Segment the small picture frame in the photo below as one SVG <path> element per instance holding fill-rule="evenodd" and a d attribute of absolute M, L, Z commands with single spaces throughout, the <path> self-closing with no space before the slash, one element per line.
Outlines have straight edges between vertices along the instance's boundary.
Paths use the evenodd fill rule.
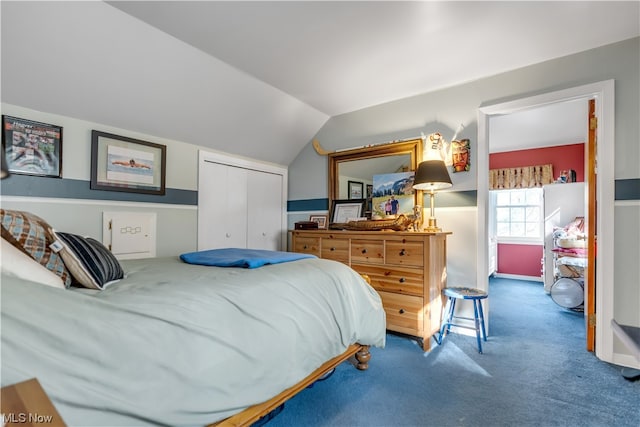
<path fill-rule="evenodd" d="M 4 147 L 9 172 L 19 174 L 49 177 L 62 178 L 62 127 L 55 125 L 4 115 L 2 115 L 2 143 Z"/>
<path fill-rule="evenodd" d="M 364 197 L 363 192 L 364 188 L 364 184 L 362 182 L 352 181 L 348 181 L 348 189 L 349 199 L 363 199 Z"/>
<path fill-rule="evenodd" d="M 327 227 L 328 219 L 328 215 L 310 215 L 309 221 L 312 221 L 318 223 L 318 229 L 326 229 Z"/>
<path fill-rule="evenodd" d="M 346 200 L 335 200 L 333 201 L 330 215 L 331 223 L 344 223 L 353 218 L 360 218 L 364 210 L 365 199 L 361 199 L 355 200 L 350 199 Z"/>
<path fill-rule="evenodd" d="M 92 135 L 91 172 L 91 189 L 161 195 L 165 195 L 166 155 L 166 146 L 149 142 L 93 130 Z"/>

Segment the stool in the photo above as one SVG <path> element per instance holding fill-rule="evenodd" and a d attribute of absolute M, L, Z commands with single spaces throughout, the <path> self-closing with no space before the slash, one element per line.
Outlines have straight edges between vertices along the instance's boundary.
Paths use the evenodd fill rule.
<path fill-rule="evenodd" d="M 450 331 L 450 327 L 453 326 L 469 329 L 475 329 L 479 353 L 482 353 L 481 335 L 485 342 L 487 339 L 485 328 L 483 310 L 481 300 L 488 297 L 487 293 L 479 289 L 464 287 L 453 287 L 443 289 L 444 295 L 448 297 L 448 301 L 449 309 L 445 316 L 445 320 L 441 327 L 439 335 L 436 340 L 439 345 L 441 344 L 443 339 Z M 474 308 L 474 318 L 470 318 L 458 316 L 453 316 L 457 299 L 472 300 Z M 452 321 L 455 319 L 475 320 L 475 327 L 457 324 Z"/>

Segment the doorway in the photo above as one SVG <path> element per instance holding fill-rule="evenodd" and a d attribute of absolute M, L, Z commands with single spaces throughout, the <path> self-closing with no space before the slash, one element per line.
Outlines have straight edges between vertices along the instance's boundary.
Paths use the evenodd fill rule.
<path fill-rule="evenodd" d="M 532 287 L 547 295 L 560 312 L 569 312 L 578 317 L 583 316 L 584 298 L 583 284 L 589 271 L 585 267 L 588 256 L 584 236 L 587 232 L 588 203 L 587 199 L 589 124 L 589 102 L 582 98 L 561 101 L 539 107 L 534 107 L 507 114 L 490 116 L 488 145 L 492 180 L 490 184 L 488 216 L 490 247 L 495 246 L 495 255 L 491 253 L 489 274 L 496 264 L 496 278 L 529 281 Z M 542 169 L 546 172 L 538 176 L 537 171 Z M 573 171 L 565 175 L 560 171 Z"/>
<path fill-rule="evenodd" d="M 477 284 L 487 290 L 488 286 L 488 223 L 489 121 L 492 116 L 507 114 L 570 100 L 587 99 L 596 99 L 596 115 L 598 119 L 596 155 L 598 159 L 598 174 L 595 179 L 597 188 L 596 198 L 598 202 L 596 210 L 598 237 L 598 266 L 595 278 L 595 348 L 596 356 L 602 360 L 612 363 L 613 353 L 613 337 L 610 325 L 607 319 L 613 318 L 613 287 L 598 284 L 613 283 L 613 275 L 614 163 L 614 81 L 611 80 L 524 98 L 480 108 L 478 112 L 478 199 Z"/>

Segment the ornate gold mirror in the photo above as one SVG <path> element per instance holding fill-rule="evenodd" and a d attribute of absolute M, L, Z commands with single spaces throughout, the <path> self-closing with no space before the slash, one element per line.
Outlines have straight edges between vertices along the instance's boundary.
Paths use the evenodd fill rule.
<path fill-rule="evenodd" d="M 360 194 L 362 199 L 367 199 L 365 206 L 365 216 L 370 216 L 372 207 L 370 201 L 371 196 L 367 190 L 372 188 L 374 175 L 391 174 L 401 172 L 415 171 L 422 160 L 423 150 L 423 143 L 421 138 L 378 145 L 368 147 L 329 153 L 329 207 L 331 208 L 334 200 L 351 199 Z M 414 191 L 414 205 L 423 205 L 423 196 L 422 191 Z M 362 193 L 358 192 L 362 187 Z"/>

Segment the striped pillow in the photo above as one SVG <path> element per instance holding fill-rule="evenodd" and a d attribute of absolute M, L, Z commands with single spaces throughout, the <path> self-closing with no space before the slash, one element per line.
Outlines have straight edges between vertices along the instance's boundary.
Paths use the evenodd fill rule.
<path fill-rule="evenodd" d="M 115 256 L 103 245 L 95 239 L 88 237 L 83 237 L 73 234 L 53 231 L 61 247 L 59 253 L 63 260 L 67 268 L 77 283 L 87 288 L 91 288 L 101 290 L 110 284 L 116 282 L 124 277 L 124 271 Z"/>

